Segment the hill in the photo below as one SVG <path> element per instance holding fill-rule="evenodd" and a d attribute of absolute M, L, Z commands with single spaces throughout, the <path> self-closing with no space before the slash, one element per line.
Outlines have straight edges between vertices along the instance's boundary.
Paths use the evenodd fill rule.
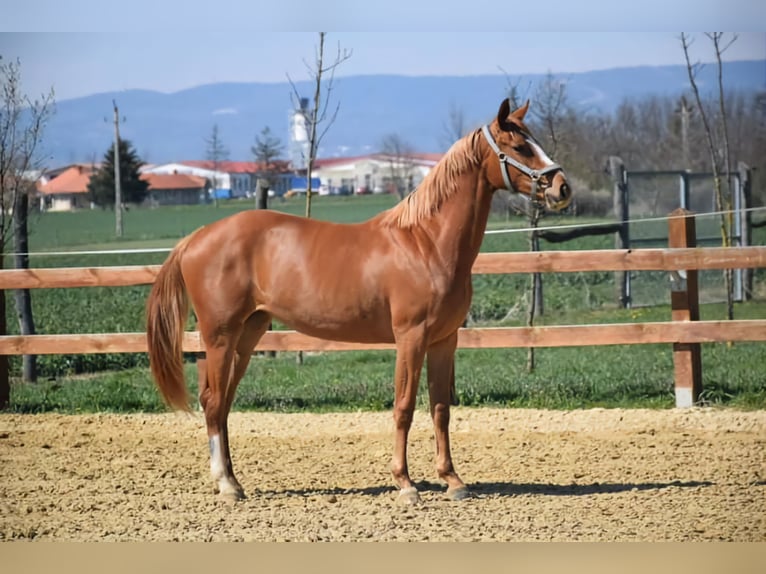
<path fill-rule="evenodd" d="M 45 136 L 45 149 L 49 165 L 100 159 L 113 137 L 111 122 L 112 100 L 116 99 L 126 120 L 121 127 L 122 136 L 132 141 L 145 161 L 155 163 L 177 160 L 205 158 L 205 143 L 214 123 L 218 123 L 222 140 L 229 150 L 231 159 L 248 160 L 255 135 L 267 124 L 284 142 L 287 138 L 288 112 L 292 107 L 292 88 L 288 82 L 278 83 L 218 83 L 167 94 L 153 91 L 137 90 L 98 94 L 58 102 Z M 354 155 L 377 151 L 384 134 L 397 133 L 420 151 L 443 151 L 449 145 L 444 136 L 444 127 L 451 105 L 461 110 L 469 124 L 476 125 L 489 119 L 508 90 L 509 80 L 504 74 L 465 77 L 372 75 L 337 78 L 333 99 L 341 103 L 337 120 L 323 140 L 319 156 Z M 611 112 L 626 98 L 640 98 L 651 95 L 677 95 L 688 88 L 685 66 L 624 68 L 571 74 L 556 74 L 557 78 L 567 83 L 570 102 L 581 110 Z M 738 61 L 724 64 L 726 90 L 739 90 L 750 93 L 766 89 L 766 61 Z M 512 76 L 522 97 L 531 97 L 544 75 Z M 698 78 L 702 90 L 716 90 L 716 66 L 708 63 L 701 71 Z M 308 82 L 297 82 L 296 86 L 301 95 L 308 96 L 313 92 Z"/>

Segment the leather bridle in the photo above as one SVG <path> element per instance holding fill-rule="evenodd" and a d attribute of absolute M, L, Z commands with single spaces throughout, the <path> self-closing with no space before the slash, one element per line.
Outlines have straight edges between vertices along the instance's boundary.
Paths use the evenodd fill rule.
<path fill-rule="evenodd" d="M 557 164 L 551 164 L 540 170 L 532 169 L 518 161 L 501 151 L 491 134 L 489 129 L 489 125 L 484 125 L 481 130 L 487 142 L 496 154 L 500 163 L 501 171 L 507 190 L 513 192 L 519 192 L 514 187 L 511 182 L 508 165 L 510 165 L 517 169 L 530 178 L 532 183 L 529 198 L 524 194 L 520 194 L 537 206 L 543 207 L 546 204 L 544 192 L 552 185 L 549 181 L 542 191 L 542 201 L 538 197 L 538 183 L 544 175 L 563 169 Z M 524 136 L 533 140 L 530 136 L 524 135 Z"/>

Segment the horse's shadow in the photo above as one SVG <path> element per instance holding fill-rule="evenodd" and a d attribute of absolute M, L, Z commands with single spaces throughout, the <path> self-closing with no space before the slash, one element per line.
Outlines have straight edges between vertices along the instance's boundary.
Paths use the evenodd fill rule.
<path fill-rule="evenodd" d="M 603 483 L 597 482 L 585 484 L 520 483 L 506 482 L 478 482 L 467 485 L 474 497 L 512 497 L 526 495 L 555 496 L 585 496 L 597 494 L 613 494 L 634 491 L 657 490 L 669 488 L 713 487 L 714 483 L 707 481 L 675 481 L 668 482 L 622 483 Z M 350 495 L 377 496 L 396 493 L 396 488 L 392 486 L 371 486 L 360 488 L 316 488 L 273 490 L 257 490 L 258 495 L 269 497 L 300 496 L 345 496 Z M 422 481 L 415 484 L 419 492 L 446 492 L 446 487 L 441 484 L 428 481 Z"/>

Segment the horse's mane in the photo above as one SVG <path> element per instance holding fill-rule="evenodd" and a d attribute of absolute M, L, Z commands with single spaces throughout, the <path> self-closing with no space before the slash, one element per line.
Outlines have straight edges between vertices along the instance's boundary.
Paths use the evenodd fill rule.
<path fill-rule="evenodd" d="M 403 228 L 411 227 L 438 212 L 445 201 L 457 192 L 458 186 L 458 176 L 477 166 L 481 160 L 475 138 L 480 131 L 476 131 L 455 142 L 445 155 L 426 176 L 416 190 L 392 208 L 382 214 L 382 222 L 387 225 Z"/>

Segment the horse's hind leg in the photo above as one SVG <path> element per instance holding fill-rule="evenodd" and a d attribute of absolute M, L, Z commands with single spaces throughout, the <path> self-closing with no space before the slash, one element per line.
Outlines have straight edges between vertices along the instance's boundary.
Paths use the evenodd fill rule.
<path fill-rule="evenodd" d="M 438 476 L 446 482 L 448 487 L 447 496 L 455 501 L 469 496 L 469 491 L 454 469 L 450 449 L 449 431 L 451 395 L 454 382 L 454 358 L 457 341 L 457 332 L 449 337 L 431 346 L 427 352 L 427 373 L 430 403 L 430 408 L 435 430 L 436 454 L 436 467 Z"/>
<path fill-rule="evenodd" d="M 234 352 L 234 346 L 228 337 L 220 337 L 216 340 L 209 340 L 203 336 L 206 348 L 206 376 L 204 382 L 200 379 L 200 402 L 204 411 L 209 441 L 211 474 L 217 489 L 222 495 L 235 499 L 244 498 L 244 492 L 234 476 L 231 465 L 226 427 L 228 412 L 226 408 L 226 388 L 229 383 Z"/>
<path fill-rule="evenodd" d="M 209 438 L 211 475 L 221 495 L 235 500 L 244 498 L 244 491 L 234 475 L 230 452 L 228 429 L 228 415 L 233 402 L 237 386 L 245 372 L 255 345 L 267 328 L 269 317 L 261 313 L 256 313 L 250 317 L 239 331 L 229 330 L 227 336 L 207 337 L 203 334 L 206 344 L 206 376 L 204 382 L 200 376 L 200 402 L 204 410 Z"/>

